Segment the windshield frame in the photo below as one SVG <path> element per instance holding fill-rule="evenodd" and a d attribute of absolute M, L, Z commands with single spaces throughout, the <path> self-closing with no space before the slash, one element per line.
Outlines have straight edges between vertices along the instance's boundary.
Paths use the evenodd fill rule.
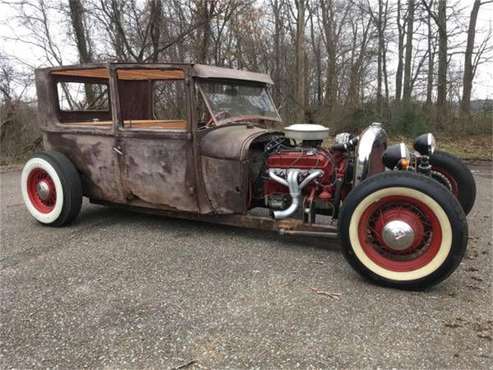
<path fill-rule="evenodd" d="M 228 79 L 214 78 L 196 78 L 196 87 L 200 93 L 201 96 L 213 121 L 216 126 L 225 125 L 225 124 L 252 120 L 262 120 L 274 122 L 282 122 L 279 112 L 268 89 L 269 85 L 263 82 Z M 206 93 L 202 87 L 204 82 L 223 83 L 231 83 L 239 85 L 254 86 L 263 88 L 273 107 L 273 111 L 277 117 L 271 117 L 259 115 L 240 115 L 232 116 L 219 120 L 217 120 Z"/>

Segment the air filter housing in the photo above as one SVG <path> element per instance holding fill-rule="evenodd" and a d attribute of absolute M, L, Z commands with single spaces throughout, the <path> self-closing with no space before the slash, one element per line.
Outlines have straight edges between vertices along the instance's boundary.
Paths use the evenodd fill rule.
<path fill-rule="evenodd" d="M 316 124 L 294 124 L 289 126 L 284 129 L 286 137 L 294 140 L 298 143 L 318 141 L 324 140 L 329 134 L 329 128 Z"/>

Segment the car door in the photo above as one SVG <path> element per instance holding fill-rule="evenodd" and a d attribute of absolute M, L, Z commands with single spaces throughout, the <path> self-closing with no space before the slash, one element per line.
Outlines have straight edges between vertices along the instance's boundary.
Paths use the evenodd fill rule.
<path fill-rule="evenodd" d="M 126 193 L 128 203 L 133 205 L 185 211 L 197 211 L 196 182 L 190 119 L 190 108 L 188 102 L 184 71 L 179 69 L 159 68 L 150 68 L 143 69 L 118 69 L 116 74 L 120 112 L 117 145 L 116 150 L 120 156 L 121 181 Z"/>

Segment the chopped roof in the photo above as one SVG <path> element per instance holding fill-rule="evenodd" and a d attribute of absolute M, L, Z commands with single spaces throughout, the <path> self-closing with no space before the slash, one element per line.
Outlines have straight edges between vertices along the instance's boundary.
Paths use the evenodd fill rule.
<path fill-rule="evenodd" d="M 202 78 L 227 79 L 253 81 L 268 84 L 273 84 L 272 80 L 268 74 L 259 73 L 234 69 L 198 64 L 168 63 L 164 64 L 127 64 L 109 63 L 107 64 L 95 64 L 64 66 L 51 68 L 47 68 L 51 74 L 57 75 L 83 77 L 104 78 L 109 78 L 108 68 L 110 66 L 118 68 L 118 77 L 121 79 L 179 79 L 184 78 L 183 73 L 179 71 L 179 68 L 187 65 L 192 67 L 194 76 Z M 171 68 L 178 68 L 172 72 Z M 168 68 L 168 72 L 163 70 Z M 142 70 L 138 69 L 142 66 Z"/>
<path fill-rule="evenodd" d="M 269 75 L 265 74 L 247 71 L 213 66 L 198 64 L 194 64 L 193 69 L 197 76 L 203 78 L 233 79 L 236 79 L 260 82 L 268 84 L 273 84 L 273 82 Z"/>

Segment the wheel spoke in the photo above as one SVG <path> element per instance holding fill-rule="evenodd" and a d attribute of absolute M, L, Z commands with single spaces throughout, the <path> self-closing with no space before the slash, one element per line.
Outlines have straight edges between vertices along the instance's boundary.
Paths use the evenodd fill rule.
<path fill-rule="evenodd" d="M 419 261 L 424 259 L 430 253 L 435 253 L 434 249 L 430 252 L 430 248 L 434 245 L 435 237 L 433 223 L 430 217 L 434 217 L 426 206 L 416 199 L 402 196 L 388 199 L 383 199 L 369 207 L 366 213 L 366 222 L 364 226 L 366 230 L 363 242 L 370 253 L 378 260 L 383 259 L 383 263 L 391 266 L 395 263 L 401 263 L 419 266 Z M 394 235 L 393 227 L 399 227 L 399 233 L 404 229 L 407 234 L 396 234 L 389 239 L 389 235 Z"/>

